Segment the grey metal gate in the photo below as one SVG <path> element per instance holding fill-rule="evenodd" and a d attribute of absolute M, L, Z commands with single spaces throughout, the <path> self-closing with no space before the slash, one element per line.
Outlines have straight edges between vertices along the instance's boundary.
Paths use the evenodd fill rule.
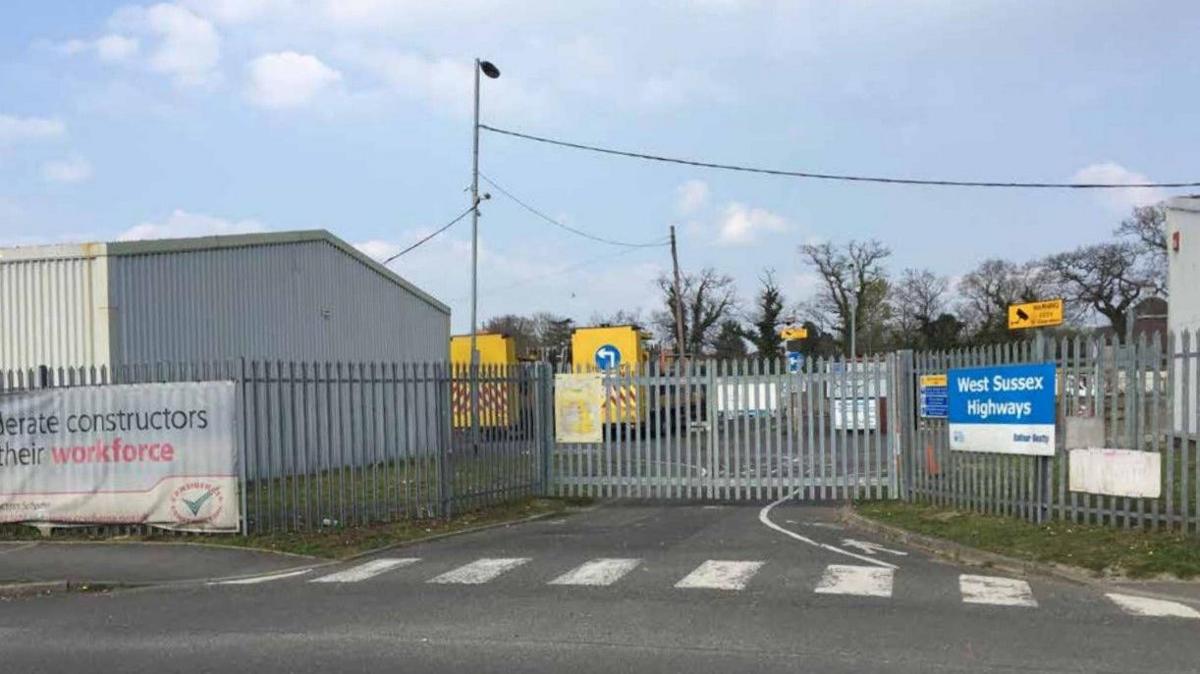
<path fill-rule="evenodd" d="M 783 360 L 694 360 L 672 365 L 645 364 L 604 374 L 606 425 L 602 443 L 555 445 L 551 483 L 557 495 L 722 501 L 742 500 L 763 501 L 791 497 L 813 500 L 894 497 L 897 441 L 900 425 L 895 425 L 894 357 L 876 356 L 849 363 L 842 360 L 810 361 L 798 372 L 789 372 Z"/>

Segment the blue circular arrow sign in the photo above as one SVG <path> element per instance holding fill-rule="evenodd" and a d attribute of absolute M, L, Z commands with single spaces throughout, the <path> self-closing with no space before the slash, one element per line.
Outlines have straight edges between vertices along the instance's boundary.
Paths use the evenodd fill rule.
<path fill-rule="evenodd" d="M 618 348 L 610 344 L 605 344 L 596 349 L 594 356 L 594 360 L 597 367 L 601 370 L 610 370 L 615 369 L 620 365 L 621 359 L 621 354 Z"/>

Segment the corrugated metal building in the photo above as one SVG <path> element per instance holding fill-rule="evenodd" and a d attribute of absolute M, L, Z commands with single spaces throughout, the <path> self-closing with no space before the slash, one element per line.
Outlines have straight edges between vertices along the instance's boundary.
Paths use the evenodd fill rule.
<path fill-rule="evenodd" d="M 319 230 L 182 239 L 8 248 L 0 248 L 0 370 L 39 367 L 116 365 L 237 358 L 325 361 L 444 361 L 448 358 L 449 308 L 330 233 Z"/>

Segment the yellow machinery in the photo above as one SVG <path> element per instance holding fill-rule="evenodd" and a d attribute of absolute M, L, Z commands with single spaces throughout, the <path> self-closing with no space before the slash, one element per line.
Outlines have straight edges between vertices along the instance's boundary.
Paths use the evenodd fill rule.
<path fill-rule="evenodd" d="M 507 426 L 518 420 L 516 384 L 508 380 L 517 375 L 510 370 L 517 362 L 515 339 L 505 334 L 493 333 L 481 333 L 476 335 L 476 345 L 480 355 L 479 384 L 479 422 L 481 427 L 496 427 Z M 471 427 L 470 362 L 470 335 L 451 336 L 450 347 L 450 357 L 453 370 L 452 391 L 453 424 L 457 428 L 467 428 Z"/>
<path fill-rule="evenodd" d="M 571 347 L 574 372 L 601 372 L 626 377 L 633 375 L 646 363 L 647 355 L 644 346 L 645 335 L 634 325 L 577 328 L 573 331 Z M 637 386 L 628 383 L 606 385 L 607 396 L 603 403 L 605 423 L 639 423 L 644 418 L 645 401 L 639 399 Z"/>

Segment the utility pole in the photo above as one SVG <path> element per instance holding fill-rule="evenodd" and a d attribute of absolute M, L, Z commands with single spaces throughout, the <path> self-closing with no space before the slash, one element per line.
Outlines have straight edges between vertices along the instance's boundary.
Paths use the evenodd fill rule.
<path fill-rule="evenodd" d="M 681 278 L 678 261 L 675 226 L 670 225 L 670 244 L 673 267 L 675 303 L 674 311 L 675 317 L 676 336 L 679 353 L 677 355 L 677 362 L 681 362 L 685 349 L 683 319 L 683 301 L 681 283 Z"/>
<path fill-rule="evenodd" d="M 479 357 L 477 346 L 478 244 L 478 228 L 480 199 L 478 186 L 479 180 L 480 98 L 480 75 L 481 71 L 493 80 L 499 77 L 499 71 L 492 63 L 476 58 L 474 62 L 474 106 L 472 180 L 471 188 L 472 210 L 471 285 L 470 319 L 471 323 L 469 371 L 471 394 L 470 398 L 471 432 L 473 453 L 478 454 L 480 439 L 479 416 L 479 383 L 478 379 Z"/>
<path fill-rule="evenodd" d="M 471 190 L 472 208 L 471 288 L 470 318 L 471 322 L 469 367 L 470 375 L 471 436 L 473 453 L 478 454 L 480 440 L 479 413 L 479 383 L 478 379 L 479 357 L 477 346 L 478 234 L 479 206 L 480 201 L 478 188 L 479 174 L 478 170 L 480 129 L 479 124 L 480 102 L 480 60 L 476 57 L 474 65 L 474 109 L 472 182 Z"/>

